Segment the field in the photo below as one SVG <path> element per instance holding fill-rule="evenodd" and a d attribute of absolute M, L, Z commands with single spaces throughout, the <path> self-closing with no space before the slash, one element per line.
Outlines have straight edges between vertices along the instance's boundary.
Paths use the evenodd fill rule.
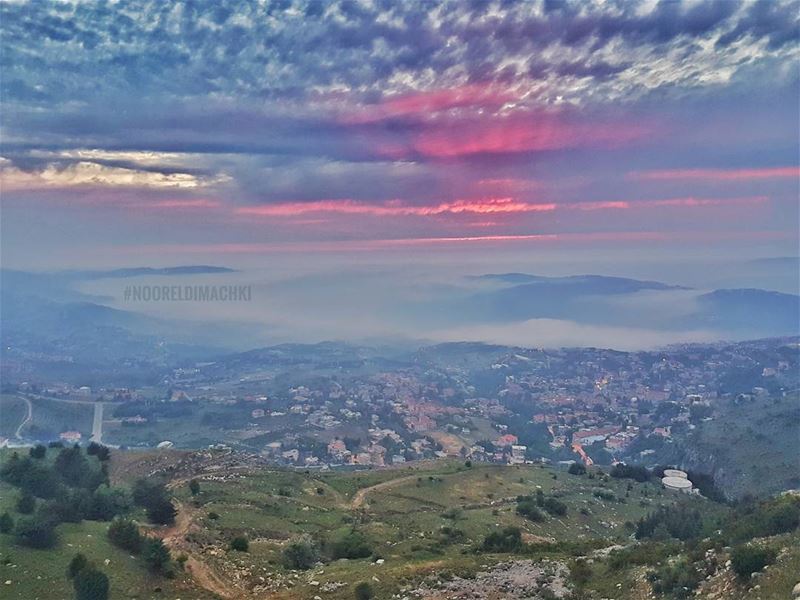
<path fill-rule="evenodd" d="M 25 418 L 27 414 L 27 409 L 24 399 L 14 395 L 2 394 L 0 397 L 0 436 L 8 438 L 14 438 L 17 428 Z"/>
<path fill-rule="evenodd" d="M 378 471 L 309 475 L 297 472 L 275 471 L 201 478 L 201 492 L 192 498 L 183 484 L 175 488 L 181 503 L 200 526 L 194 535 L 195 549 L 212 569 L 224 574 L 234 560 L 240 591 L 262 591 L 261 579 L 268 572 L 272 581 L 294 580 L 292 591 L 282 590 L 279 597 L 296 598 L 314 597 L 314 589 L 327 588 L 326 598 L 351 598 L 354 584 L 368 578 L 385 598 L 433 572 L 475 574 L 482 566 L 501 560 L 502 556 L 473 553 L 486 534 L 510 526 L 521 527 L 525 541 L 542 544 L 540 554 L 566 558 L 574 547 L 583 550 L 624 542 L 631 536 L 631 525 L 657 503 L 679 500 L 651 484 L 632 484 L 629 491 L 627 481 L 590 479 L 538 466 L 505 466 L 477 465 L 470 468 L 455 462 L 440 462 L 420 466 Z M 337 561 L 295 577 L 280 565 L 280 553 L 288 539 L 305 533 L 332 543 L 355 528 L 365 535 L 373 552 L 371 558 Z M 531 494 L 536 490 L 562 498 L 568 508 L 565 516 L 534 523 L 516 514 L 515 496 Z M 228 540 L 242 534 L 252 541 L 248 555 L 225 551 Z M 442 527 L 460 530 L 458 540 L 445 540 Z M 600 488 L 614 497 L 605 501 L 594 494 Z M 702 499 L 687 499 L 690 503 L 711 504 Z M 557 541 L 568 543 L 548 546 Z"/>

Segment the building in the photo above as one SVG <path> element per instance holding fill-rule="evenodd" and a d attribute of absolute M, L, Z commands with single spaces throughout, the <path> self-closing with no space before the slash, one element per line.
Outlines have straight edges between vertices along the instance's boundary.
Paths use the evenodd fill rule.
<path fill-rule="evenodd" d="M 60 439 L 67 442 L 79 442 L 82 437 L 82 433 L 75 431 L 66 431 L 59 434 Z"/>
<path fill-rule="evenodd" d="M 525 457 L 527 449 L 527 446 L 523 445 L 515 445 L 517 444 L 511 446 L 511 454 L 509 460 L 509 464 L 525 464 Z"/>

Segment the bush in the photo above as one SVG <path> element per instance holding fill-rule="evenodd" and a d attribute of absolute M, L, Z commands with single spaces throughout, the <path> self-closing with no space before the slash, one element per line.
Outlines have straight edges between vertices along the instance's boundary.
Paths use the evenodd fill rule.
<path fill-rule="evenodd" d="M 172 504 L 170 495 L 163 482 L 156 482 L 140 479 L 133 484 L 132 495 L 133 499 L 136 504 L 145 508 L 149 519 L 152 523 L 170 525 L 174 523 L 177 512 Z"/>
<path fill-rule="evenodd" d="M 73 585 L 75 592 L 75 600 L 107 600 L 109 596 L 109 581 L 107 575 L 90 566 L 79 571 L 73 579 Z"/>
<path fill-rule="evenodd" d="M 586 473 L 586 468 L 583 463 L 575 462 L 570 465 L 567 473 L 574 475 L 582 475 Z"/>
<path fill-rule="evenodd" d="M 21 514 L 32 514 L 36 507 L 36 501 L 34 497 L 31 493 L 27 491 L 23 491 L 16 503 L 16 510 Z"/>
<path fill-rule="evenodd" d="M 572 581 L 579 586 L 585 585 L 590 579 L 592 575 L 592 569 L 585 559 L 577 559 L 570 567 L 570 573 Z"/>
<path fill-rule="evenodd" d="M 4 512 L 0 517 L 0 532 L 5 534 L 9 533 L 13 530 L 14 522 L 12 517 L 8 512 Z"/>
<path fill-rule="evenodd" d="M 249 543 L 247 539 L 243 536 L 237 536 L 232 539 L 230 543 L 231 550 L 242 552 L 248 552 L 249 548 Z"/>
<path fill-rule="evenodd" d="M 29 454 L 31 458 L 38 459 L 43 459 L 46 455 L 47 448 L 43 444 L 38 444 L 29 450 Z"/>
<path fill-rule="evenodd" d="M 522 496 L 517 499 L 516 513 L 534 522 L 541 522 L 545 520 L 545 515 L 539 508 L 534 498 L 529 496 Z"/>
<path fill-rule="evenodd" d="M 566 504 L 555 498 L 549 497 L 544 500 L 543 508 L 552 515 L 557 516 L 565 516 L 567 513 L 567 508 Z"/>
<path fill-rule="evenodd" d="M 196 479 L 192 479 L 189 483 L 189 487 L 190 493 L 194 496 L 196 496 L 200 491 L 200 484 L 198 480 Z"/>
<path fill-rule="evenodd" d="M 169 551 L 160 539 L 144 539 L 142 549 L 142 556 L 145 563 L 149 570 L 154 573 L 164 574 L 168 574 L 171 560 Z"/>
<path fill-rule="evenodd" d="M 686 541 L 697 537 L 703 532 L 703 519 L 697 510 L 692 511 L 677 507 L 661 507 L 655 512 L 638 521 L 635 534 L 637 539 L 647 538 L 660 539 L 671 537 Z"/>
<path fill-rule="evenodd" d="M 109 526 L 107 534 L 110 542 L 116 546 L 125 550 L 131 553 L 136 554 L 141 551 L 143 539 L 135 522 L 125 519 L 115 519 Z"/>
<path fill-rule="evenodd" d="M 366 582 L 360 582 L 355 586 L 354 593 L 354 598 L 357 600 L 371 600 L 374 596 L 374 592 L 370 583 Z"/>
<path fill-rule="evenodd" d="M 81 553 L 77 553 L 71 560 L 67 568 L 67 573 L 66 571 L 67 578 L 72 579 L 82 570 L 86 568 L 89 564 L 89 563 L 85 556 Z"/>
<path fill-rule="evenodd" d="M 481 549 L 486 552 L 514 552 L 520 550 L 522 547 L 521 530 L 516 527 L 505 527 L 503 530 L 492 532 L 486 536 L 482 544 Z"/>
<path fill-rule="evenodd" d="M 774 562 L 776 555 L 774 549 L 750 545 L 744 545 L 734 548 L 731 554 L 731 565 L 734 571 L 740 578 L 745 580 L 750 578 L 751 574 L 760 571 L 766 566 Z"/>
<path fill-rule="evenodd" d="M 333 543 L 331 549 L 333 559 L 347 558 L 352 559 L 364 558 L 368 557 L 372 554 L 372 550 L 366 538 L 359 532 L 353 530 Z"/>
<path fill-rule="evenodd" d="M 618 463 L 611 469 L 611 477 L 618 478 L 626 478 L 633 479 L 638 482 L 647 482 L 650 478 L 650 473 L 645 467 L 636 465 L 627 465 L 623 463 Z"/>
<path fill-rule="evenodd" d="M 702 575 L 698 569 L 692 564 L 685 560 L 675 564 L 665 565 L 650 575 L 650 580 L 653 585 L 653 589 L 656 593 L 671 597 L 680 600 L 686 599 L 691 597 L 695 589 L 702 579 Z"/>
<path fill-rule="evenodd" d="M 41 515 L 36 516 L 23 519 L 20 519 L 15 529 L 15 542 L 20 545 L 38 549 L 46 549 L 54 547 L 58 543 L 58 538 L 55 528 L 55 524 L 52 520 Z"/>
<path fill-rule="evenodd" d="M 310 536 L 305 535 L 291 541 L 287 544 L 282 553 L 282 560 L 285 567 L 289 569 L 306 570 L 311 568 L 320 560 L 319 547 Z"/>

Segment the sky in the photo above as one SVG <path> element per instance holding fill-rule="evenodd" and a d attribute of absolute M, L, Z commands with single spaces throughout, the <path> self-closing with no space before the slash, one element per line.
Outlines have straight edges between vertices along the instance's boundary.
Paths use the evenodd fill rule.
<path fill-rule="evenodd" d="M 269 266 L 292 273 L 310 266 L 325 270 L 334 255 L 347 267 L 379 261 L 439 265 L 444 270 L 493 272 L 508 266 L 600 272 L 659 275 L 659 263 L 684 264 L 695 280 L 719 275 L 707 260 L 798 255 L 800 3 L 793 1 L 577 2 L 539 1 L 311 1 L 123 2 L 1 3 L 0 150 L 2 264 L 5 268 L 38 269 L 194 264 Z"/>

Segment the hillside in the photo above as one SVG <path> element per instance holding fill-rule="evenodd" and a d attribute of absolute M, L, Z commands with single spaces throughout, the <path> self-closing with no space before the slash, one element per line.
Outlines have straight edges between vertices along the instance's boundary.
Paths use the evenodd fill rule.
<path fill-rule="evenodd" d="M 141 560 L 110 545 L 106 536 L 107 523 L 88 520 L 58 525 L 59 542 L 53 550 L 21 549 L 9 534 L 0 534 L 0 577 L 9 583 L 4 597 L 19 599 L 70 597 L 70 583 L 63 574 L 72 555 L 79 550 L 99 564 L 112 582 L 112 598 L 172 597 L 246 599 L 264 598 L 297 599 L 311 598 L 352 599 L 359 584 L 367 584 L 376 598 L 402 597 L 431 600 L 449 598 L 680 598 L 665 564 L 681 564 L 704 597 L 785 599 L 794 584 L 791 569 L 800 563 L 796 529 L 800 504 L 790 497 L 760 506 L 730 508 L 705 499 L 667 492 L 656 482 L 611 477 L 596 468 L 582 474 L 542 465 L 498 466 L 442 461 L 381 470 L 315 473 L 263 467 L 256 457 L 211 451 L 202 452 L 113 452 L 110 473 L 114 488 L 131 488 L 137 477 L 164 478 L 177 513 L 173 526 L 148 526 L 145 512 L 133 510 L 142 534 L 162 539 L 176 564 L 169 578 L 148 573 Z M 759 595 L 753 596 L 753 583 L 736 578 L 726 564 L 731 549 L 761 535 L 759 543 L 774 550 L 773 567 L 759 577 Z M 15 490 L 7 483 L 0 484 L 0 510 L 14 515 Z M 723 534 L 700 543 L 718 528 Z"/>

